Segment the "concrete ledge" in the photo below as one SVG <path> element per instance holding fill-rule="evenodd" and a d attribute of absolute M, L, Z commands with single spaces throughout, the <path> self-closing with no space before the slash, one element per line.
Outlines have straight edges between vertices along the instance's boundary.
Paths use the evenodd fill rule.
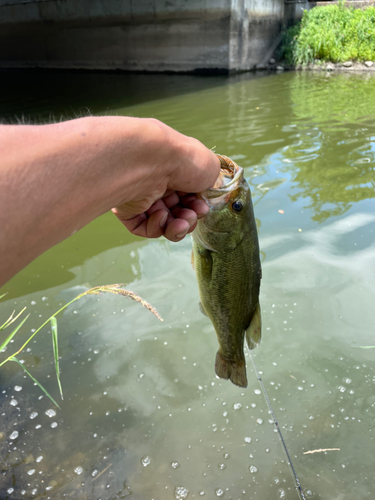
<path fill-rule="evenodd" d="M 345 2 L 345 7 L 350 7 L 356 9 L 365 9 L 369 7 L 374 7 L 375 5 L 375 0 L 356 0 L 352 1 L 350 0 Z M 315 7 L 324 7 L 332 5 L 339 5 L 339 1 L 330 1 L 326 2 L 309 2 L 310 8 Z"/>
<path fill-rule="evenodd" d="M 372 66 L 366 66 L 366 64 L 361 62 L 332 63 L 332 62 L 325 63 L 319 64 L 309 64 L 305 66 L 299 65 L 289 69 L 313 71 L 324 71 L 329 73 L 342 72 L 375 72 L 375 63 L 368 61 L 373 63 Z M 349 63 L 353 64 L 350 66 L 343 65 Z"/>

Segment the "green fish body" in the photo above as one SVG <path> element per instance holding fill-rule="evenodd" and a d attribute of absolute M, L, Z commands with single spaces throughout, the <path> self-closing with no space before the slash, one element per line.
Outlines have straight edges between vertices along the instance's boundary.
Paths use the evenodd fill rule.
<path fill-rule="evenodd" d="M 246 333 L 247 344 L 251 350 L 259 344 L 261 335 L 261 321 L 259 301 L 259 294 L 261 275 L 258 238 L 251 197 L 250 188 L 243 175 L 243 169 L 227 157 L 218 155 L 221 163 L 221 173 L 214 187 L 200 194 L 210 207 L 210 211 L 204 218 L 200 219 L 193 233 L 193 261 L 198 283 L 202 312 L 208 316 L 214 326 L 220 346 L 216 356 L 215 370 L 218 377 L 231 380 L 235 384 L 241 387 L 247 387 L 246 366 L 244 355 L 244 338 Z"/>

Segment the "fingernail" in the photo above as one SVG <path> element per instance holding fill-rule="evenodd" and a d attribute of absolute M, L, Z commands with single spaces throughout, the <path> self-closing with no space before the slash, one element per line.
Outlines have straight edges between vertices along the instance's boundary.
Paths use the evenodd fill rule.
<path fill-rule="evenodd" d="M 197 217 L 193 217 L 195 218 L 191 218 L 189 221 L 188 219 L 189 227 L 192 227 L 197 221 Z"/>
<path fill-rule="evenodd" d="M 177 234 L 176 235 L 177 238 L 181 238 L 186 235 L 190 227 L 190 226 L 183 231 Z"/>
<path fill-rule="evenodd" d="M 168 213 L 166 213 L 162 218 L 159 223 L 160 227 L 164 227 L 166 223 L 168 215 Z"/>

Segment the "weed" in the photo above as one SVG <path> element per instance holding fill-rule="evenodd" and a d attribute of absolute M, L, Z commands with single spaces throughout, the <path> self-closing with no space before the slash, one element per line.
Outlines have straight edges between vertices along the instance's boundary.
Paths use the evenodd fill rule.
<path fill-rule="evenodd" d="M 28 339 L 21 347 L 18 351 L 9 356 L 4 360 L 0 362 L 0 367 L 6 363 L 12 361 L 18 363 L 26 373 L 41 389 L 58 408 L 59 406 L 56 402 L 43 386 L 34 378 L 16 356 L 20 353 L 40 330 L 49 323 L 51 324 L 53 350 L 56 375 L 61 397 L 63 400 L 62 385 L 61 387 L 59 364 L 57 323 L 56 316 L 74 302 L 87 295 L 98 295 L 101 293 L 111 293 L 124 296 L 141 303 L 146 308 L 151 312 L 161 321 L 163 321 L 157 311 L 149 303 L 133 292 L 121 288 L 121 284 L 114 284 L 95 287 L 88 290 L 82 293 L 66 304 L 43 323 Z M 8 345 L 15 335 L 30 316 L 26 316 L 0 345 L 0 354 L 5 351 Z M 6 329 L 22 315 L 26 308 L 15 316 L 15 310 L 0 328 L 0 332 Z M 1 299 L 7 294 L 2 294 L 0 298 Z"/>
<path fill-rule="evenodd" d="M 278 56 L 284 59 L 290 64 L 301 64 L 305 65 L 317 61 L 343 62 L 351 60 L 365 61 L 370 60 L 375 60 L 375 7 L 369 7 L 364 10 L 345 7 L 345 2 L 339 2 L 339 4 L 305 10 L 301 22 L 285 31 L 283 35 L 283 40 Z"/>

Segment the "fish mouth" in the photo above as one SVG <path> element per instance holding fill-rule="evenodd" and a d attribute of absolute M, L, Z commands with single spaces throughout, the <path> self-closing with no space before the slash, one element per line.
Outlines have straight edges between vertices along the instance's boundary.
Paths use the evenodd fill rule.
<path fill-rule="evenodd" d="M 233 160 L 226 156 L 217 154 L 221 164 L 220 169 L 220 173 L 213 187 L 207 189 L 199 195 L 210 207 L 216 206 L 228 200 L 230 194 L 237 189 L 243 178 L 243 169 L 236 164 Z"/>

